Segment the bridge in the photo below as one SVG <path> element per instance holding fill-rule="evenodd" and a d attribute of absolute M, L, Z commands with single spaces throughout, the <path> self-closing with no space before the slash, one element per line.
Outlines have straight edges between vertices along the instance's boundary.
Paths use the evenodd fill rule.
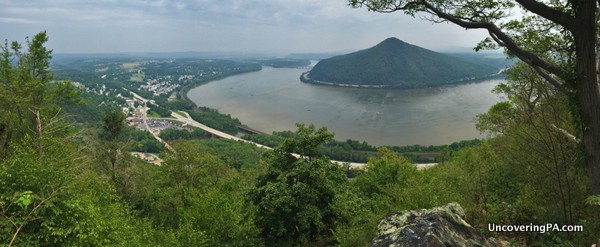
<path fill-rule="evenodd" d="M 267 135 L 269 134 L 264 132 L 248 127 L 249 126 L 239 125 L 238 124 L 237 128 L 242 131 L 246 133 L 253 134 L 267 134 Z"/>

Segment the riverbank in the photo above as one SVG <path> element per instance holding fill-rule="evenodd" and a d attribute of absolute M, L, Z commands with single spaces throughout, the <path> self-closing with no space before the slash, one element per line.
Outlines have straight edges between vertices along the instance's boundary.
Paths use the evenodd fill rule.
<path fill-rule="evenodd" d="M 315 84 L 318 85 L 337 86 L 341 87 L 362 88 L 381 88 L 379 89 L 391 88 L 393 88 L 387 85 L 366 85 L 348 84 L 344 84 L 328 82 L 311 79 L 308 75 L 309 75 L 310 71 L 306 71 L 308 72 L 303 72 L 300 77 L 300 80 L 305 83 Z"/>
<path fill-rule="evenodd" d="M 247 73 L 257 72 L 262 70 L 262 66 L 259 65 L 257 68 L 250 69 L 248 70 L 238 71 L 217 76 L 203 80 L 195 82 L 189 84 L 184 86 L 178 91 L 179 99 L 190 102 L 191 103 L 197 107 L 198 107 L 192 100 L 188 98 L 187 93 L 188 95 L 189 91 L 195 88 L 208 83 L 226 78 L 232 76 L 239 75 Z"/>
<path fill-rule="evenodd" d="M 500 82 L 499 80 L 431 88 L 408 90 L 394 90 L 364 89 L 341 87 L 322 87 L 300 82 L 299 76 L 306 69 L 278 69 L 267 67 L 260 71 L 226 78 L 214 83 L 210 83 L 190 91 L 187 96 L 198 105 L 206 106 L 236 117 L 243 123 L 255 129 L 267 133 L 295 130 L 295 123 L 313 123 L 317 126 L 327 126 L 331 132 L 336 132 L 336 140 L 364 140 L 376 146 L 410 146 L 417 144 L 425 146 L 434 145 L 445 145 L 462 140 L 468 140 L 482 137 L 475 128 L 473 118 L 478 114 L 485 112 L 499 100 L 491 91 Z"/>
<path fill-rule="evenodd" d="M 317 80 L 313 79 L 309 77 L 310 71 L 307 71 L 302 73 L 300 77 L 300 81 L 311 84 L 342 87 L 359 88 L 384 89 L 412 89 L 427 88 L 461 84 L 481 81 L 493 79 L 504 79 L 505 76 L 502 72 L 484 77 L 476 78 L 468 78 L 459 80 L 451 81 L 447 83 L 441 84 L 434 86 L 422 86 L 422 87 L 411 85 L 412 86 L 396 85 L 369 85 L 349 84 L 329 82 Z"/>

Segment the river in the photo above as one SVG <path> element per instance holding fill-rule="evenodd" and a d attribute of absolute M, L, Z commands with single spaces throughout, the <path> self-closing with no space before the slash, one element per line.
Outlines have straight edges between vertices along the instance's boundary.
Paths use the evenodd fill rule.
<path fill-rule="evenodd" d="M 350 88 L 315 85 L 300 82 L 299 78 L 304 69 L 287 69 L 264 67 L 261 71 L 228 77 L 195 88 L 189 91 L 188 96 L 197 105 L 218 109 L 222 113 L 230 114 L 252 128 L 269 133 L 273 131 L 294 130 L 296 122 L 313 123 L 318 127 L 325 126 L 335 134 L 335 139 L 341 140 L 352 139 L 363 141 L 376 145 L 431 145 L 448 144 L 456 141 L 483 137 L 475 128 L 475 115 L 486 112 L 489 107 L 501 99 L 497 96 L 491 93 L 492 88 L 503 80 L 491 80 L 475 83 L 410 90 Z"/>

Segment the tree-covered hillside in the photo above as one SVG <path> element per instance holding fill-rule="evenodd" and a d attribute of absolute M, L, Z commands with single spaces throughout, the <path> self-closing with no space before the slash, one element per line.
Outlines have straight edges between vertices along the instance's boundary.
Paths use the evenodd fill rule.
<path fill-rule="evenodd" d="M 337 56 L 322 60 L 308 73 L 309 82 L 323 82 L 335 84 L 344 84 L 370 86 L 378 86 L 404 88 L 417 88 L 462 82 L 489 77 L 498 73 L 498 69 L 491 66 L 468 62 L 459 58 L 438 53 L 407 43 L 395 38 L 388 38 L 374 47 L 349 54 Z"/>

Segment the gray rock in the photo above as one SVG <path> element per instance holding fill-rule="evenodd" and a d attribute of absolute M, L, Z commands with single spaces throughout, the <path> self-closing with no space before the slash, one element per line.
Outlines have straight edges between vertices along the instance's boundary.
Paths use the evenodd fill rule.
<path fill-rule="evenodd" d="M 476 231 L 473 227 L 463 220 L 465 213 L 459 204 L 455 203 L 450 203 L 447 205 L 430 209 L 426 209 L 411 211 L 402 211 L 388 215 L 379 223 L 376 237 L 372 241 L 370 245 L 374 247 L 393 246 L 402 247 L 400 246 L 414 247 L 425 246 L 429 247 L 468 246 L 497 246 L 496 242 L 487 239 L 480 233 Z"/>

